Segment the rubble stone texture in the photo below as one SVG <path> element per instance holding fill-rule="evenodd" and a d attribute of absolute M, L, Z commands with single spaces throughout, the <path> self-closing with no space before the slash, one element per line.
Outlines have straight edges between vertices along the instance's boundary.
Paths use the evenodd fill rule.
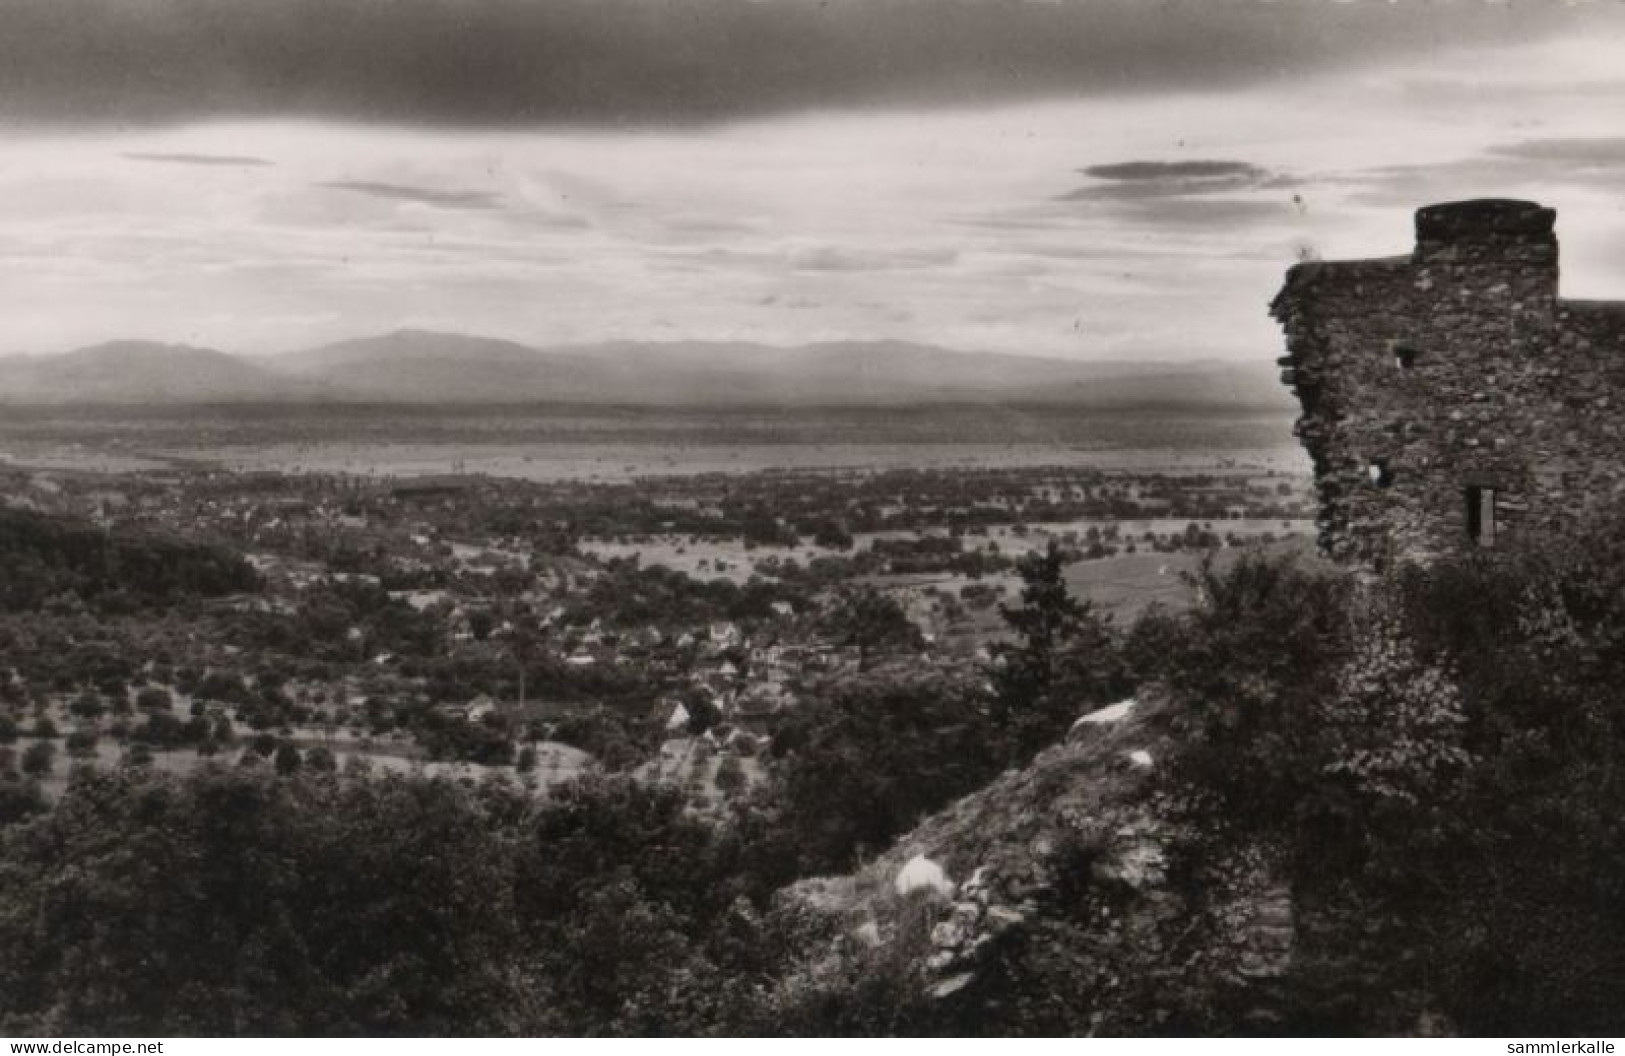
<path fill-rule="evenodd" d="M 1334 558 L 1379 568 L 1397 560 L 1420 561 L 1470 548 L 1499 546 L 1519 536 L 1565 533 L 1590 506 L 1618 498 L 1625 485 L 1625 428 L 1616 409 L 1625 392 L 1625 303 L 1561 300 L 1554 210 L 1526 201 L 1476 200 L 1427 206 L 1416 213 L 1416 249 L 1408 256 L 1359 261 L 1303 262 L 1292 268 L 1270 311 L 1284 328 L 1289 354 L 1279 362 L 1304 411 L 1295 428 L 1313 461 L 1320 502 L 1320 545 Z"/>
<path fill-rule="evenodd" d="M 932 816 L 855 874 L 800 881 L 781 895 L 840 922 L 834 944 L 810 950 L 805 962 L 782 983 L 785 1004 L 844 1000 L 855 984 L 903 954 L 933 1006 L 932 1029 L 997 1033 L 1007 1028 L 1115 1035 L 1178 1033 L 1273 1033 L 1281 1021 L 1281 986 L 1292 970 L 1298 938 L 1295 911 L 1277 848 L 1230 841 L 1156 769 L 1135 765 L 1133 754 L 1170 758 L 1176 738 L 1168 697 L 1153 691 L 1125 708 Z M 924 860 L 958 883 L 898 890 L 897 879 Z"/>

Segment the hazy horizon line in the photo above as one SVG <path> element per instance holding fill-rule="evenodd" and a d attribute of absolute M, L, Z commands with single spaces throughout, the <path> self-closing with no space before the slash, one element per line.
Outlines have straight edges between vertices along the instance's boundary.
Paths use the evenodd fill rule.
<path fill-rule="evenodd" d="M 1075 357 L 971 348 L 896 337 L 850 337 L 791 342 L 737 338 L 608 338 L 591 341 L 550 342 L 492 334 L 406 326 L 267 352 L 246 352 L 209 344 L 147 336 L 114 337 L 65 348 L 44 350 L 0 349 L 0 361 L 47 360 L 121 345 L 146 346 L 211 353 L 254 362 L 397 337 L 438 338 L 512 346 L 543 354 L 583 353 L 614 347 L 663 348 L 677 346 L 733 347 L 778 352 L 792 352 L 844 346 L 898 346 L 959 356 L 1040 361 L 1067 364 L 1093 365 L 1146 363 L 1164 365 L 1204 364 L 1243 365 L 1256 361 L 1251 358 L 1210 355 L 1142 357 Z"/>

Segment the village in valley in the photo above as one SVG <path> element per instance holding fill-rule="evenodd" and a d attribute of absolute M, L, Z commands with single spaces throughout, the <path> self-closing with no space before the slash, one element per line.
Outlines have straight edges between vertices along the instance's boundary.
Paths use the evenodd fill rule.
<path fill-rule="evenodd" d="M 599 481 L 527 481 L 472 474 L 411 478 L 230 470 L 193 465 L 128 473 L 7 468 L 1 519 L 20 532 L 34 519 L 65 516 L 81 526 L 60 566 L 12 569 L 0 637 L 0 750 L 7 770 L 59 795 L 74 767 L 137 764 L 185 773 L 207 758 L 293 770 L 410 772 L 475 781 L 502 775 L 538 792 L 597 768 L 683 786 L 697 808 L 719 807 L 761 779 L 775 731 L 802 699 L 891 668 L 979 677 L 1005 628 L 1000 609 L 1019 598 L 1018 558 L 1053 545 L 1063 554 L 1069 582 L 1105 616 L 1130 619 L 1151 606 L 1189 604 L 1183 576 L 1206 554 L 1238 553 L 1246 545 L 1307 549 L 1308 482 L 1290 471 L 1226 459 L 1200 471 L 1138 471 L 1035 466 L 979 470 L 772 470 Z M 194 582 L 179 582 L 192 559 L 204 567 Z"/>

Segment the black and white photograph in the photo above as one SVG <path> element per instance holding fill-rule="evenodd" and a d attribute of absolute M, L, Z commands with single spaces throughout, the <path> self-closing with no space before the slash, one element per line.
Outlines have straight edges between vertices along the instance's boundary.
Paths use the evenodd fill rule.
<path fill-rule="evenodd" d="M 1616 0 L 0 0 L 0 1034 L 16 1053 L 201 1054 L 196 1038 L 472 1039 L 943 1037 L 1170 1039 L 1494 1039 L 1482 1052 L 1608 1053 L 1625 1030 L 1625 4 Z"/>

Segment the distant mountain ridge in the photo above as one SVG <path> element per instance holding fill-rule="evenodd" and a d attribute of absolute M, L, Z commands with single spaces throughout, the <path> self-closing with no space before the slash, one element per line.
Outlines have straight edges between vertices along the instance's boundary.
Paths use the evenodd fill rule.
<path fill-rule="evenodd" d="M 964 352 L 894 341 L 820 343 L 790 348 L 731 342 L 609 343 L 544 348 L 468 335 L 407 330 L 273 356 L 243 357 L 205 348 L 131 341 L 115 342 L 55 355 L 0 358 L 0 404 L 163 404 L 299 402 L 413 404 L 617 404 L 696 407 L 754 405 L 892 405 L 967 402 L 1043 402 L 1102 408 L 1166 407 L 1285 410 L 1291 406 L 1270 362 L 1234 364 L 1209 361 L 1174 363 L 1089 362 Z"/>
<path fill-rule="evenodd" d="M 308 387 L 265 370 L 247 361 L 211 349 L 137 341 L 116 341 L 55 355 L 0 358 L 0 402 L 12 404 L 112 403 L 125 404 L 219 402 L 295 398 L 305 395 Z"/>

